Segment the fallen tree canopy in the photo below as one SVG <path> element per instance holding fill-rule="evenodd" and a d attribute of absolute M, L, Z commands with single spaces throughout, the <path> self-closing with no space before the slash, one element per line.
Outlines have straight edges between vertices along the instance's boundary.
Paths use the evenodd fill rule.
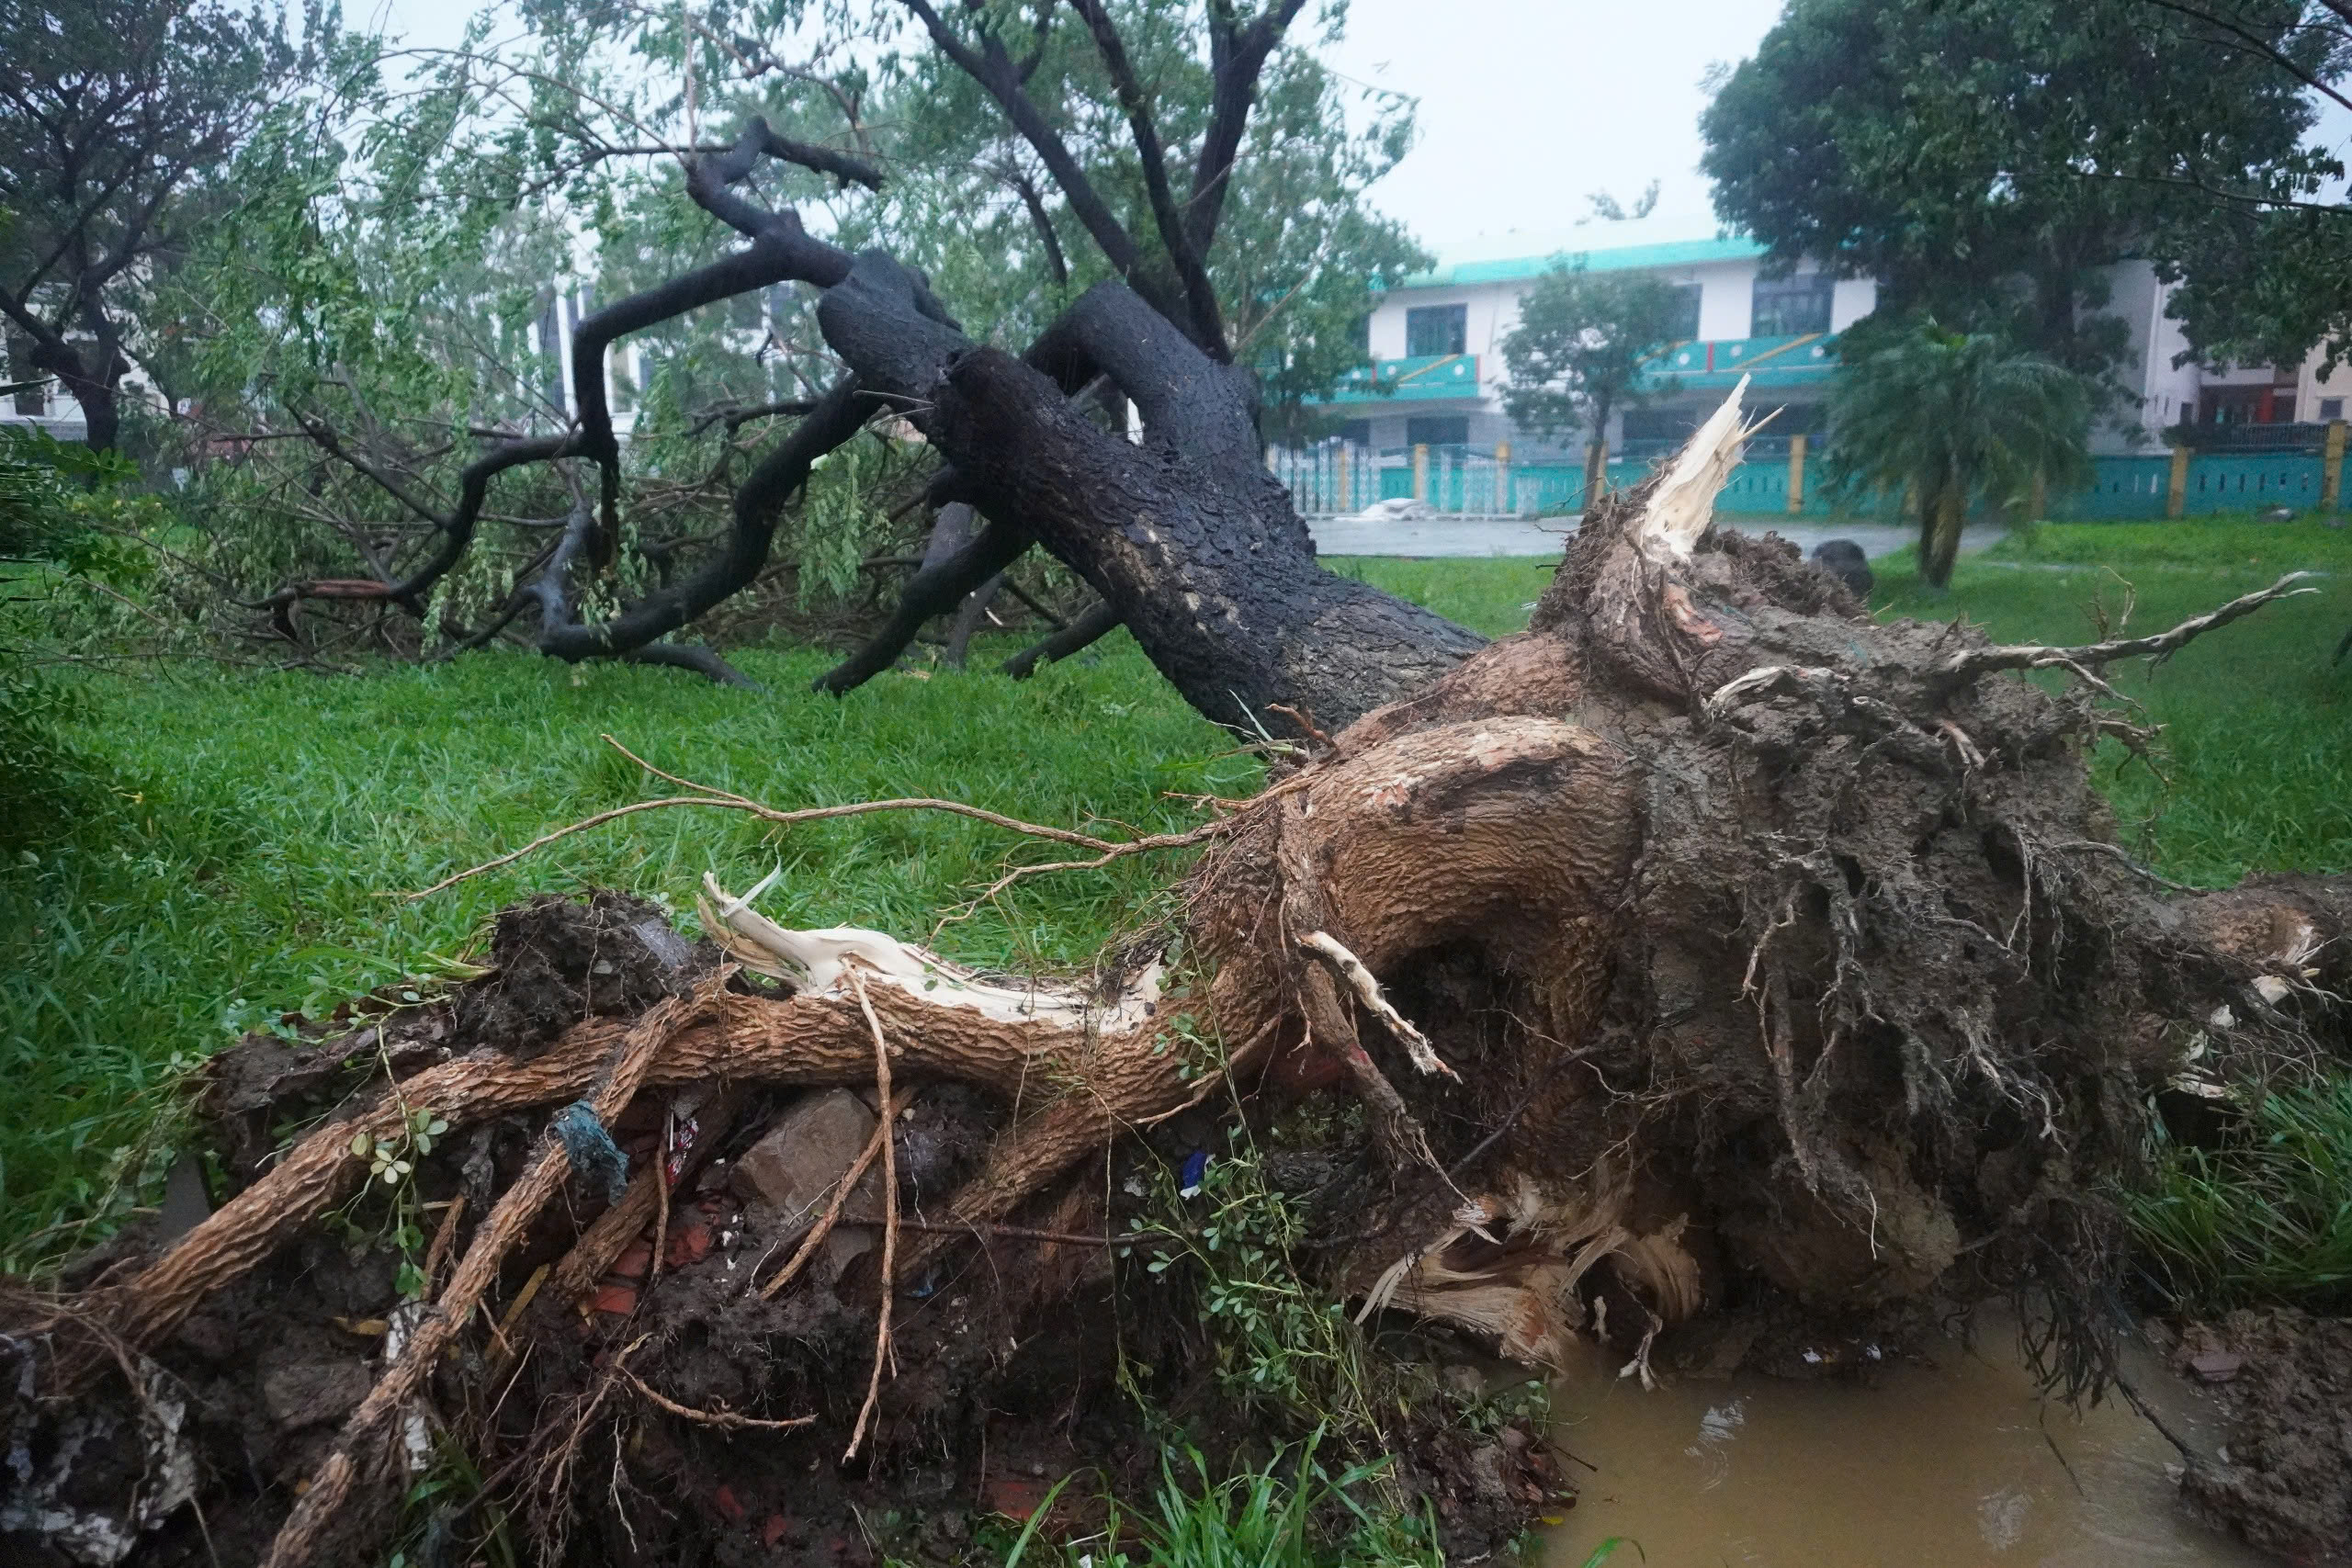
<path fill-rule="evenodd" d="M 1004 1496 L 1002 1465 L 1113 1463 L 1125 1387 L 1200 1416 L 1268 1386 L 1216 1341 L 1215 1226 L 1274 1213 L 1250 1239 L 1314 1292 L 1317 1307 L 1261 1338 L 1351 1369 L 1325 1303 L 1368 1323 L 1420 1319 L 1539 1367 L 1598 1340 L 1645 1378 L 1681 1328 L 1727 1305 L 1834 1326 L 1940 1302 L 2017 1296 L 2052 1381 L 2085 1391 L 2109 1376 L 2120 1251 L 2106 1187 L 2137 1157 L 2153 1097 L 2181 1082 L 2274 1075 L 2343 1055 L 2347 895 L 2338 878 L 2272 878 L 2211 894 L 2164 886 L 2125 854 L 2086 761 L 2101 735 L 2146 746 L 2098 671 L 2178 646 L 2295 588 L 2290 579 L 2158 637 L 2076 649 L 1996 647 L 1963 623 L 1879 625 L 1791 547 L 1707 528 L 1744 433 L 1736 392 L 1679 457 L 1588 516 L 1530 626 L 1327 738 L 1307 716 L 1261 795 L 1220 807 L 1174 914 L 1069 982 L 983 976 L 874 931 L 785 931 L 712 880 L 696 955 L 644 908 L 547 900 L 503 921 L 489 976 L 302 1050 L 263 1040 L 216 1063 L 206 1092 L 236 1195 L 161 1250 L 87 1260 L 68 1294 L 13 1298 L 4 1346 L 22 1372 L 9 1441 L 28 1458 L 1 1525 L 87 1562 L 194 1555 L 193 1500 L 245 1532 L 220 1561 L 355 1561 L 418 1529 L 456 1543 L 526 1528 L 548 1560 L 675 1561 L 690 1540 L 833 1551 L 826 1511 L 885 1483 L 949 1516 Z M 1384 1450 L 1465 1554 L 1510 1536 L 1555 1489 L 1540 1446 L 1371 1403 L 1346 1440 Z M 333 1263 L 378 1188 L 405 1195 L 411 1262 Z M 1261 1209 L 1187 1210 L 1173 1190 L 1234 1179 L 1262 1181 Z"/>

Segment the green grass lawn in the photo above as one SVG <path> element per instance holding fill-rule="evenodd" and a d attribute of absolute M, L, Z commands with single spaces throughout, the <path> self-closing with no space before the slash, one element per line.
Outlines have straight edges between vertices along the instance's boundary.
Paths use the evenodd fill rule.
<path fill-rule="evenodd" d="M 968 673 L 891 674 L 839 702 L 805 690 L 828 660 L 815 653 L 746 651 L 738 660 L 769 692 L 722 691 L 672 671 L 558 663 L 506 653 L 345 680 L 232 671 L 85 681 L 75 688 L 72 734 L 113 791 L 76 837 L 0 865 L 0 1066 L 15 1099 L 0 1128 L 0 1265 L 55 1247 L 30 1238 L 125 1201 L 124 1176 L 153 1175 L 155 1145 L 142 1139 L 178 1070 L 275 1010 L 332 1002 L 473 949 L 492 911 L 526 892 L 597 882 L 646 892 L 685 910 L 706 869 L 740 886 L 785 865 L 763 908 L 788 923 L 865 924 L 919 936 L 995 874 L 1017 843 L 970 821 L 917 813 L 812 826 L 781 837 L 747 819 L 706 811 L 646 814 L 568 840 L 507 870 L 418 903 L 397 897 L 569 821 L 644 795 L 640 773 L 597 739 L 607 731 L 656 765 L 783 807 L 918 794 L 958 798 L 1042 822 L 1170 829 L 1200 819 L 1180 795 L 1248 793 L 1259 770 L 1175 698 L 1122 633 L 1088 654 L 1017 684 L 996 675 L 987 649 Z M 2352 679 L 2327 661 L 2352 613 L 2343 576 L 2190 648 L 2164 671 L 2121 674 L 2175 748 L 2168 793 L 2141 768 L 2099 764 L 2128 819 L 2165 807 L 2148 852 L 2172 875 L 2220 883 L 2248 868 L 2352 866 L 2352 760 L 2344 705 Z M 2180 538 L 2135 541 L 2141 525 L 2052 525 L 1997 558 L 1964 560 L 1949 598 L 1924 600 L 1901 560 L 1880 564 L 1885 606 L 1899 613 L 1972 615 L 2005 637 L 2080 641 L 2094 634 L 2083 608 L 2116 581 L 2064 551 L 2122 558 L 2140 594 L 2133 629 L 2155 629 L 2301 564 L 2337 568 L 2347 541 L 2331 530 L 2214 531 L 2201 553 Z M 1140 860 L 1029 886 L 946 929 L 940 945 L 975 961 L 1014 966 L 1074 961 L 1156 908 L 1175 865 Z M 1515 629 L 1551 578 L 1548 562 L 1335 560 L 1331 563 L 1493 635 Z"/>

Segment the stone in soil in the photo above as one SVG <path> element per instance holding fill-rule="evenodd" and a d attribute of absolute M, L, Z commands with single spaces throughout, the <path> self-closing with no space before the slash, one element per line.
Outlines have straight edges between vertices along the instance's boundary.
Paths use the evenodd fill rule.
<path fill-rule="evenodd" d="M 846 1172 L 872 1138 L 876 1118 L 852 1091 L 839 1089 L 811 1095 L 797 1102 L 735 1163 L 731 1179 L 736 1195 L 753 1207 L 755 1227 L 765 1232 L 772 1246 L 793 1246 L 823 1215 Z M 829 1237 L 815 1266 L 824 1282 L 831 1284 L 853 1260 L 880 1243 L 879 1232 L 864 1225 L 839 1225 Z M 842 1210 L 843 1221 L 877 1221 L 884 1213 L 878 1159 L 854 1188 Z"/>

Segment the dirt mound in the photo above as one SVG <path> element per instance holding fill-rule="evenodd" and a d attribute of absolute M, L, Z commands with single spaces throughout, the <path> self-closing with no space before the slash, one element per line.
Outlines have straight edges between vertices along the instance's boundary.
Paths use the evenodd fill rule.
<path fill-rule="evenodd" d="M 664 997 L 686 995 L 696 974 L 707 971 L 716 955 L 706 947 L 698 956 L 658 907 L 642 898 L 609 890 L 595 890 L 583 901 L 561 895 L 541 895 L 501 912 L 494 923 L 488 961 L 494 973 L 459 992 L 454 1025 L 464 1039 L 491 1043 L 517 1056 L 532 1055 L 573 1025 L 589 1017 L 634 1017 Z"/>
<path fill-rule="evenodd" d="M 2228 1359 L 2204 1363 L 2230 1374 L 2216 1393 L 2231 1422 L 2226 1444 L 2211 1459 L 2190 1465 L 2181 1481 L 2184 1496 L 2207 1520 L 2292 1563 L 2318 1565 L 2352 1562 L 2352 1320 L 2313 1318 L 2298 1312 L 2235 1312 L 2210 1330 L 2191 1330 L 2190 1349 Z"/>

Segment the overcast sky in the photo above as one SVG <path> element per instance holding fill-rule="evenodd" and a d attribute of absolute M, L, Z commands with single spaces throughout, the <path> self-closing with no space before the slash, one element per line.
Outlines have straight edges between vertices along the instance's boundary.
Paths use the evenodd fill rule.
<path fill-rule="evenodd" d="M 1411 155 L 1374 191 L 1378 206 L 1407 221 L 1426 244 L 1447 245 L 1517 229 L 1555 233 L 1586 215 L 1585 193 L 1604 188 L 1628 200 L 1654 177 L 1663 181 L 1659 214 L 1701 219 L 1708 212 L 1705 183 L 1694 171 L 1701 149 L 1694 121 L 1705 100 L 1698 83 L 1710 62 L 1745 58 L 1778 16 L 1781 0 L 1679 0 L 1634 6 L 1588 0 L 1351 0 L 1348 34 L 1332 62 L 1349 76 L 1419 97 L 1420 141 Z M 452 44 L 475 5 L 460 0 L 356 0 L 345 12 L 356 24 L 379 14 L 390 29 L 420 45 Z"/>

